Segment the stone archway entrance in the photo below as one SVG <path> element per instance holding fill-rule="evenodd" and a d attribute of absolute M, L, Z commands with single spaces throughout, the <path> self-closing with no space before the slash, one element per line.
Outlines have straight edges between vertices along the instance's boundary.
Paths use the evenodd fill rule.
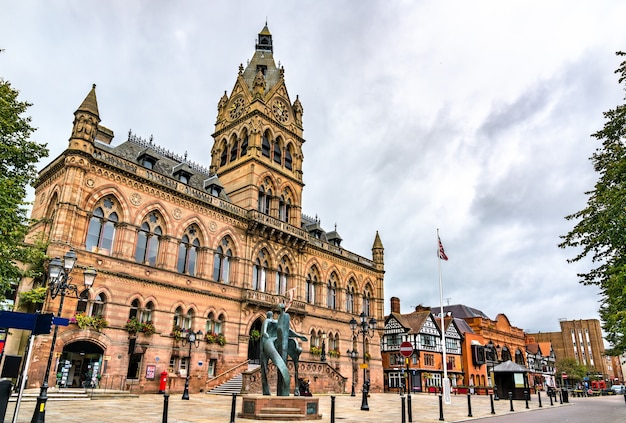
<path fill-rule="evenodd" d="M 102 367 L 104 350 L 98 345 L 90 341 L 82 340 L 67 344 L 64 348 L 58 363 L 56 372 L 57 378 L 57 385 L 61 387 L 95 387 L 98 385 L 99 377 L 103 371 Z"/>
<path fill-rule="evenodd" d="M 259 316 L 255 321 L 251 327 L 249 335 L 248 352 L 248 358 L 251 364 L 260 364 L 260 337 L 262 325 L 262 320 Z"/>

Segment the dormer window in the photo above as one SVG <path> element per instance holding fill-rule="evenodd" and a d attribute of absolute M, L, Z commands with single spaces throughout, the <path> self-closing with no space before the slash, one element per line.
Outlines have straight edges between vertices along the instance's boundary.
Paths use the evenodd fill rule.
<path fill-rule="evenodd" d="M 144 168 L 149 169 L 153 169 L 156 164 L 158 160 L 157 158 L 150 155 L 146 153 L 143 153 L 138 157 L 138 161 Z"/>
<path fill-rule="evenodd" d="M 214 175 L 204 181 L 204 189 L 213 196 L 218 197 L 219 197 L 222 192 L 224 189 L 223 187 L 216 176 Z"/>
<path fill-rule="evenodd" d="M 215 185 L 211 185 L 209 188 L 209 191 L 212 196 L 219 197 L 221 191 L 220 187 L 219 187 Z"/>
<path fill-rule="evenodd" d="M 156 164 L 156 161 L 146 156 L 142 161 L 142 166 L 148 169 L 153 169 L 155 164 Z"/>
<path fill-rule="evenodd" d="M 260 72 L 265 76 L 266 76 L 267 66 L 265 65 L 257 65 L 256 69 L 257 73 Z"/>
<path fill-rule="evenodd" d="M 182 183 L 187 184 L 189 183 L 191 176 L 192 175 L 188 173 L 183 171 L 180 171 L 176 173 L 175 172 L 174 176 L 176 179 Z"/>
<path fill-rule="evenodd" d="M 172 176 L 179 181 L 184 184 L 189 184 L 191 178 L 193 174 L 193 170 L 184 162 L 175 166 L 172 170 Z"/>

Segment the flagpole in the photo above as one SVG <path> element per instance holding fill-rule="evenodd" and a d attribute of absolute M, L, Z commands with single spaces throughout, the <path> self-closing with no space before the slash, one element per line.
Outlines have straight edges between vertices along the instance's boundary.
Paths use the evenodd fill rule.
<path fill-rule="evenodd" d="M 441 262 L 442 246 L 439 234 L 439 230 L 437 227 L 437 250 L 438 266 L 439 282 L 440 304 L 441 328 L 442 363 L 444 377 L 442 383 L 444 393 L 444 397 L 446 404 L 450 404 L 449 389 L 449 383 L 447 373 L 447 362 L 445 338 L 445 326 L 443 302 L 443 290 L 442 277 Z"/>
<path fill-rule="evenodd" d="M 447 379 L 447 364 L 446 359 L 445 336 L 445 329 L 443 301 L 443 294 L 442 275 L 441 264 L 440 245 L 439 247 L 440 239 L 439 234 L 439 230 L 437 227 L 437 251 L 438 265 L 439 283 L 440 305 L 441 327 L 442 328 L 441 335 L 441 342 L 443 354 L 443 361 L 444 379 Z"/>

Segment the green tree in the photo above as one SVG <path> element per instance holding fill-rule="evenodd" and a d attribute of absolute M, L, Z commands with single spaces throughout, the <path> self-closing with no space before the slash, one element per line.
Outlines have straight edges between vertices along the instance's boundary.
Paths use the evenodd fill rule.
<path fill-rule="evenodd" d="M 585 366 L 578 364 L 576 360 L 572 358 L 564 358 L 559 360 L 555 363 L 556 371 L 555 377 L 556 376 L 558 380 L 564 372 L 567 376 L 568 380 L 575 382 L 582 381 L 586 377 L 587 373 L 587 369 Z"/>
<path fill-rule="evenodd" d="M 568 261 L 575 262 L 590 256 L 594 267 L 586 273 L 579 274 L 581 284 L 599 286 L 601 294 L 600 314 L 607 337 L 612 347 L 606 354 L 619 355 L 626 351 L 626 138 L 626 104 L 622 104 L 604 113 L 606 121 L 602 130 L 591 135 L 601 143 L 590 159 L 599 177 L 592 191 L 586 193 L 589 197 L 586 207 L 582 210 L 570 215 L 565 219 L 577 221 L 574 227 L 567 235 L 562 237 L 563 241 L 559 246 L 563 248 L 574 247 L 580 250 L 579 255 Z M 622 61 L 615 73 L 619 75 L 619 84 L 626 82 L 626 61 Z M 626 56 L 626 52 L 617 52 L 617 56 Z"/>
<path fill-rule="evenodd" d="M 30 140 L 30 136 L 36 130 L 31 125 L 31 118 L 23 115 L 31 104 L 18 99 L 19 92 L 11 87 L 10 83 L 0 77 L 0 300 L 4 300 L 5 293 L 12 283 L 17 283 L 22 276 L 37 276 L 28 271 L 21 270 L 20 263 L 31 263 L 41 257 L 41 251 L 23 242 L 28 229 L 29 220 L 27 216 L 29 203 L 26 201 L 27 189 L 37 178 L 36 162 L 48 155 L 47 147 Z"/>

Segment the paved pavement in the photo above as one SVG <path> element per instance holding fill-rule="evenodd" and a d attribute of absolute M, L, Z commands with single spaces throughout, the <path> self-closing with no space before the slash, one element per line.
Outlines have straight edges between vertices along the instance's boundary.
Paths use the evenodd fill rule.
<path fill-rule="evenodd" d="M 105 423 L 115 422 L 150 423 L 163 422 L 164 395 L 153 394 L 140 396 L 136 398 L 125 398 L 94 400 L 48 400 L 46 408 L 46 422 L 51 423 L 74 422 Z M 368 400 L 369 411 L 360 411 L 362 396 L 335 395 L 335 422 L 373 423 L 402 422 L 402 400 L 399 394 L 371 394 Z M 180 394 L 173 394 L 169 397 L 167 423 L 198 423 L 202 422 L 231 423 L 232 397 L 197 393 L 190 395 L 190 400 L 183 401 Z M 476 418 L 492 416 L 489 396 L 471 396 L 471 405 L 472 417 L 468 417 L 468 400 L 467 395 L 452 396 L 450 405 L 443 404 L 444 421 L 449 422 L 469 421 Z M 412 421 L 416 423 L 431 423 L 439 422 L 439 396 L 421 393 L 412 395 Z M 542 408 L 538 407 L 537 395 L 533 395 L 527 410 L 524 401 L 513 401 L 514 413 L 531 412 L 540 412 L 551 407 L 548 397 L 542 394 Z M 324 423 L 330 423 L 331 405 L 331 395 L 322 395 L 319 404 L 322 419 L 313 421 Z M 32 400 L 21 403 L 17 423 L 30 422 L 35 404 Z M 511 414 L 509 400 L 493 401 L 496 415 Z M 12 422 L 15 403 L 9 402 L 5 422 Z M 253 423 L 258 421 L 236 417 L 235 423 Z M 237 413 L 241 411 L 241 398 L 237 397 L 236 409 Z M 570 404 L 560 404 L 557 400 L 552 407 L 564 407 Z M 407 410 L 405 422 L 409 422 Z M 278 423 L 265 420 L 266 423 Z"/>

